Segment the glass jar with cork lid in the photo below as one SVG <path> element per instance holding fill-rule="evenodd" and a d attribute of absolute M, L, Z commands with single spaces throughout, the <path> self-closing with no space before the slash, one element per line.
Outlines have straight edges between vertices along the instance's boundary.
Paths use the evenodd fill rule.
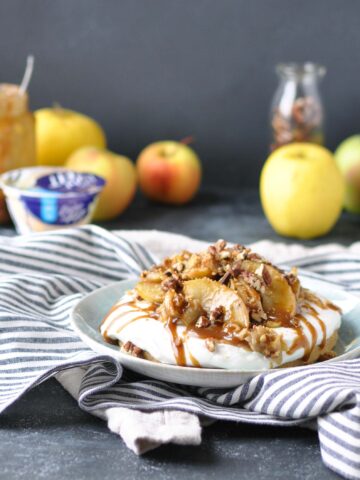
<path fill-rule="evenodd" d="M 35 122 L 33 114 L 29 110 L 29 102 L 28 95 L 26 91 L 31 76 L 33 59 L 29 57 L 27 67 L 23 81 L 21 85 L 11 84 L 0 84 L 0 173 L 17 168 L 35 165 L 36 161 L 35 140 Z M 4 192 L 0 191 L 0 224 L 8 222 L 9 218 L 3 193 Z"/>
<path fill-rule="evenodd" d="M 271 142 L 270 149 L 273 150 L 283 145 L 294 142 L 308 142 L 324 145 L 324 110 L 319 90 L 319 82 L 325 74 L 326 70 L 323 66 L 312 63 L 296 64 L 298 63 L 285 63 L 277 65 L 276 70 L 279 77 L 279 84 L 274 96 L 271 109 Z"/>

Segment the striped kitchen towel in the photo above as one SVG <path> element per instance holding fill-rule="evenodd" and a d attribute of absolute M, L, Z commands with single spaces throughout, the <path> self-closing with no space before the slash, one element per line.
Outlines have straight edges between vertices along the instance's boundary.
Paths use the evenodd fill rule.
<path fill-rule="evenodd" d="M 150 412 L 184 412 L 192 416 L 201 415 L 209 418 L 272 425 L 317 425 L 322 458 L 327 466 L 347 478 L 360 479 L 360 360 L 354 360 L 274 371 L 254 378 L 246 384 L 230 390 L 192 388 L 156 381 L 125 370 L 110 357 L 96 354 L 87 348 L 72 330 L 69 321 L 69 312 L 79 299 L 94 289 L 114 281 L 135 277 L 154 261 L 152 255 L 134 239 L 146 244 L 159 254 L 168 254 L 179 248 L 197 248 L 204 244 L 186 238 L 158 232 L 124 232 L 113 234 L 93 225 L 80 228 L 12 238 L 0 237 L 0 412 L 26 391 L 53 375 L 64 370 L 84 371 L 74 392 L 81 408 L 97 414 L 104 410 L 123 409 Z M 253 248 L 276 261 L 292 258 L 292 263 L 308 269 L 310 275 L 321 274 L 360 295 L 360 245 L 354 245 L 349 249 L 332 246 L 305 253 L 297 247 L 287 247 L 260 242 Z"/>

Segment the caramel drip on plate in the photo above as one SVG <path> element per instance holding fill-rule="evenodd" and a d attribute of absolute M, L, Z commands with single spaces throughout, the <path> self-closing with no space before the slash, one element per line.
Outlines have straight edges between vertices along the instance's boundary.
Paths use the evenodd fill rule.
<path fill-rule="evenodd" d="M 320 308 L 323 309 L 329 309 L 335 311 L 341 312 L 341 308 L 337 306 L 328 300 L 325 300 L 321 299 L 315 295 L 312 295 L 311 300 L 312 302 Z"/>
<path fill-rule="evenodd" d="M 110 337 L 109 338 L 106 332 L 104 332 L 103 335 L 104 340 L 108 343 L 112 345 L 118 345 L 118 340 L 114 339 Z"/>
<path fill-rule="evenodd" d="M 304 316 L 301 316 L 301 319 L 308 329 L 311 335 L 311 344 L 307 339 L 308 343 L 308 347 L 306 351 L 305 349 L 305 353 L 303 358 L 306 362 L 308 360 L 311 354 L 314 347 L 316 346 L 318 337 L 316 329 L 312 324 L 312 323 L 307 320 Z M 305 336 L 305 333 L 302 334 Z"/>
<path fill-rule="evenodd" d="M 111 315 L 117 310 L 121 307 L 133 307 L 136 311 L 140 311 L 138 316 L 130 320 L 119 328 L 116 333 L 119 333 L 126 327 L 130 324 L 143 318 L 147 318 L 151 317 L 156 319 L 157 315 L 155 312 L 156 305 L 151 305 L 145 308 L 139 307 L 135 300 L 131 300 L 131 301 L 119 304 L 114 305 L 107 314 L 102 321 L 100 325 L 104 324 L 109 317 Z M 107 331 L 115 321 L 119 320 L 116 316 L 108 326 L 106 330 L 103 334 L 103 337 L 105 341 L 111 344 L 118 344 L 118 340 L 112 339 L 107 335 Z"/>
<path fill-rule="evenodd" d="M 216 324 L 206 328 L 198 328 L 194 325 L 189 325 L 186 330 L 186 334 L 191 336 L 195 336 L 202 339 L 207 339 L 211 338 L 219 342 L 235 346 L 240 346 L 248 350 L 250 350 L 248 343 L 240 339 L 234 335 L 234 329 L 229 329 L 229 325 L 226 331 L 223 324 Z"/>
<path fill-rule="evenodd" d="M 113 312 L 117 310 L 118 306 L 119 305 L 114 305 L 109 311 L 103 319 L 100 325 L 99 330 L 100 328 L 106 321 Z"/>
<path fill-rule="evenodd" d="M 189 352 L 188 353 L 190 360 L 192 363 L 194 367 L 201 368 L 201 365 L 195 357 Z"/>
<path fill-rule="evenodd" d="M 309 342 L 309 341 L 304 332 L 302 327 L 299 324 L 300 321 L 304 321 L 304 319 L 306 323 L 306 320 L 304 316 L 300 314 L 296 314 L 295 319 L 296 327 L 293 323 L 292 328 L 296 330 L 297 336 L 291 347 L 288 349 L 287 353 L 290 354 L 294 353 L 297 349 L 302 348 L 304 349 L 304 356 L 306 356 L 311 352 L 312 346 Z"/>
<path fill-rule="evenodd" d="M 137 321 L 144 318 L 149 318 L 149 315 L 147 314 L 142 314 L 144 315 L 140 315 L 130 320 L 124 324 L 118 329 L 116 331 L 117 335 L 118 334 L 125 328 L 136 321 Z"/>
<path fill-rule="evenodd" d="M 326 328 L 325 324 L 320 318 L 318 312 L 309 304 L 307 303 L 303 305 L 303 309 L 308 312 L 314 317 L 315 317 L 322 331 L 323 337 L 320 346 L 320 348 L 324 348 L 325 345 L 327 340 L 326 335 Z M 338 308 L 333 305 L 334 309 L 335 310 L 339 310 Z"/>
<path fill-rule="evenodd" d="M 186 360 L 184 347 L 182 339 L 178 336 L 177 331 L 176 319 L 169 319 L 166 325 L 171 335 L 171 339 L 172 347 L 177 365 L 182 366 L 186 366 Z"/>
<path fill-rule="evenodd" d="M 295 317 L 295 322 L 296 320 L 299 324 L 300 320 L 308 329 L 311 335 L 311 343 L 308 339 L 300 325 L 295 328 L 298 336 L 291 347 L 287 353 L 292 353 L 299 348 L 304 348 L 304 355 L 303 360 L 306 361 L 310 358 L 313 350 L 317 344 L 318 340 L 318 336 L 317 331 L 313 324 L 302 314 L 297 314 Z M 309 313 L 317 322 L 322 332 L 322 338 L 321 342 L 319 346 L 321 349 L 325 347 L 327 341 L 326 332 L 326 326 L 319 316 L 319 314 L 310 304 L 306 303 L 301 307 L 304 311 Z M 332 310 L 340 311 L 340 309 L 334 305 L 333 306 Z M 319 308 L 325 308 L 324 306 Z"/>
<path fill-rule="evenodd" d="M 310 342 L 303 329 L 300 325 L 295 328 L 296 332 L 298 336 L 294 343 L 288 352 L 290 354 L 300 348 L 304 348 L 304 353 L 303 360 L 306 361 L 310 358 L 313 349 L 316 345 L 318 336 L 317 337 L 317 332 L 315 328 L 305 317 L 305 316 L 301 314 L 296 314 L 295 318 L 299 325 L 300 320 L 307 327 L 310 332 L 311 336 L 311 340 Z"/>

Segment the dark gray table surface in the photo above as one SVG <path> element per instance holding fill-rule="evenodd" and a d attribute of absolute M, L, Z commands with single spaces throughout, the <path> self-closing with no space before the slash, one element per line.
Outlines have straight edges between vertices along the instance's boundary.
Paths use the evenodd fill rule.
<path fill-rule="evenodd" d="M 156 478 L 160 480 L 189 478 L 204 479 L 262 479 L 311 480 L 339 478 L 324 467 L 321 461 L 317 433 L 300 428 L 275 428 L 220 422 L 204 429 L 202 446 L 196 447 L 166 445 L 141 457 L 135 455 L 125 447 L 120 438 L 109 432 L 104 422 L 81 411 L 73 400 L 55 380 L 50 380 L 27 394 L 0 417 L 0 448 L 1 458 L 0 479 L 96 479 L 109 480 L 121 478 L 142 479 Z M 116 221 L 103 224 L 108 228 L 169 230 L 207 240 L 214 240 L 220 237 L 233 241 L 247 243 L 264 238 L 287 242 L 295 241 L 280 238 L 273 232 L 263 216 L 256 192 L 250 190 L 235 192 L 219 192 L 208 190 L 202 192 L 191 205 L 175 208 L 151 204 L 139 196 L 127 212 Z M 360 217 L 344 214 L 331 234 L 321 239 L 309 241 L 308 245 L 331 242 L 349 244 L 360 238 Z M 1 228 L 0 234 L 13 235 L 14 231 L 10 228 Z"/>

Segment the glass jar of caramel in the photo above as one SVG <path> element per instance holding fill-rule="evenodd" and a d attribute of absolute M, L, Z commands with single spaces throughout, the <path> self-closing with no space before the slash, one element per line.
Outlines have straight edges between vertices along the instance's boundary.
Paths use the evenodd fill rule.
<path fill-rule="evenodd" d="M 307 142 L 319 144 L 324 144 L 324 111 L 319 89 L 319 82 L 326 73 L 325 67 L 312 63 L 299 64 L 293 63 L 287 63 L 285 64 L 280 64 L 275 68 L 280 81 L 273 100 L 271 110 L 271 142 L 270 149 L 273 150 L 285 144 L 296 142 Z"/>
<path fill-rule="evenodd" d="M 35 143 L 35 123 L 33 114 L 29 111 L 28 102 L 28 94 L 21 89 L 18 85 L 10 84 L 0 84 L 0 173 L 17 168 L 35 165 L 36 160 Z M 9 219 L 4 196 L 2 191 L 0 191 L 0 223 L 7 223 Z"/>

